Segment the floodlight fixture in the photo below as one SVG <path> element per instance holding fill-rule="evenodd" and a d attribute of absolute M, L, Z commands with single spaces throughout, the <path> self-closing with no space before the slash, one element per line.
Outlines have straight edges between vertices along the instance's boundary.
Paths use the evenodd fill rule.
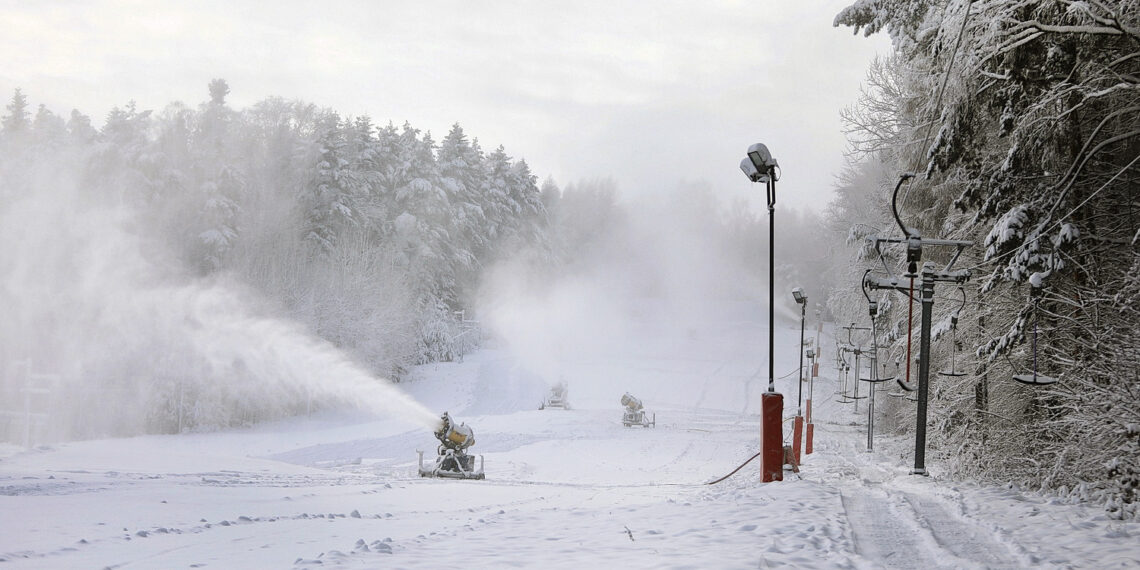
<path fill-rule="evenodd" d="M 801 287 L 797 287 L 792 290 L 792 294 L 797 304 L 804 305 L 806 309 L 807 296 L 806 296 L 803 291 Z"/>
<path fill-rule="evenodd" d="M 748 148 L 747 152 L 747 156 L 757 171 L 766 173 L 779 166 L 775 158 L 773 158 L 770 152 L 763 143 L 755 143 Z"/>
<path fill-rule="evenodd" d="M 741 169 L 751 182 L 767 182 L 771 179 L 768 174 L 758 171 L 749 158 L 745 158 L 741 160 L 740 167 Z"/>
<path fill-rule="evenodd" d="M 809 347 L 806 351 L 806 355 L 808 359 L 812 359 L 815 357 L 815 353 L 814 349 L 810 348 Z"/>

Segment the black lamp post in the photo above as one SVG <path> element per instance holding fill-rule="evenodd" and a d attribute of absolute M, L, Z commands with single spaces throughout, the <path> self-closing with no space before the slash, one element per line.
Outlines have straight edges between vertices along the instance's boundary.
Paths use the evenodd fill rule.
<path fill-rule="evenodd" d="M 798 351 L 799 355 L 799 371 L 798 394 L 797 411 L 793 426 L 793 451 L 798 466 L 800 462 L 800 455 L 804 421 L 802 411 L 804 377 L 803 372 L 803 362 L 804 352 L 803 345 L 805 329 L 807 296 L 803 292 L 802 288 L 797 287 L 792 290 L 792 294 L 797 304 L 801 305 L 801 333 Z"/>
<path fill-rule="evenodd" d="M 778 178 L 777 172 L 778 164 L 763 143 L 755 143 L 748 148 L 745 159 L 741 161 L 740 168 L 752 182 L 765 184 L 770 225 L 769 252 L 769 329 L 768 333 L 769 381 L 768 390 L 761 398 L 761 458 L 762 482 L 781 481 L 784 461 L 782 430 L 783 396 L 775 391 L 774 360 L 774 234 L 775 183 Z"/>
<path fill-rule="evenodd" d="M 802 288 L 797 287 L 792 290 L 792 294 L 795 302 L 801 306 L 801 327 L 800 346 L 799 351 L 800 355 L 799 366 L 799 377 L 801 385 L 799 391 L 797 415 L 802 415 L 802 384 L 804 380 L 803 371 L 803 345 L 805 330 L 807 297 L 803 292 Z"/>
<path fill-rule="evenodd" d="M 755 143 L 748 148 L 745 159 L 740 164 L 741 169 L 752 182 L 764 183 L 766 187 L 767 206 L 770 224 L 769 258 L 769 392 L 775 392 L 774 377 L 774 229 L 775 183 L 778 178 L 776 171 L 778 164 L 763 143 Z"/>

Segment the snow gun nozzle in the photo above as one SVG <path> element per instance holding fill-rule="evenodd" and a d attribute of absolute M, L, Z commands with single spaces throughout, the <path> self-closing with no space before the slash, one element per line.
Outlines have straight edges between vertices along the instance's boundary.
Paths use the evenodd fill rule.
<path fill-rule="evenodd" d="M 473 445 L 475 441 L 473 430 L 465 424 L 457 424 L 453 421 L 448 412 L 444 412 L 440 419 L 440 423 L 437 429 L 433 432 L 435 436 L 441 443 L 443 447 L 461 451 Z"/>

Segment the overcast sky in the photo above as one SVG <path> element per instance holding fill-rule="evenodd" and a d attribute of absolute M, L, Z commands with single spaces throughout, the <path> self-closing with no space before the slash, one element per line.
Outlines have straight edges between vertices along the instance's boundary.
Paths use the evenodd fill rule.
<path fill-rule="evenodd" d="M 819 209 L 829 200 L 833 176 L 842 165 L 845 145 L 838 114 L 855 100 L 869 60 L 890 50 L 887 38 L 854 36 L 849 29 L 832 27 L 833 15 L 854 0 L 646 1 L 525 2 L 521 1 L 210 1 L 96 0 L 52 1 L 0 0 L 0 85 L 5 103 L 19 86 L 33 107 L 43 104 L 64 117 L 75 107 L 101 125 L 109 109 L 135 99 L 140 109 L 160 110 L 173 100 L 195 105 L 208 99 L 208 82 L 224 77 L 231 86 L 230 105 L 239 110 L 271 95 L 299 99 L 349 115 L 369 114 L 376 123 L 410 124 L 440 139 L 456 121 L 488 151 L 502 144 L 513 158 L 525 158 L 540 180 L 552 175 L 561 186 L 585 178 L 612 177 L 625 195 L 642 195 L 676 187 L 680 181 L 706 182 L 727 196 L 763 195 L 737 168 L 749 143 L 765 142 L 783 167 L 777 206 Z"/>

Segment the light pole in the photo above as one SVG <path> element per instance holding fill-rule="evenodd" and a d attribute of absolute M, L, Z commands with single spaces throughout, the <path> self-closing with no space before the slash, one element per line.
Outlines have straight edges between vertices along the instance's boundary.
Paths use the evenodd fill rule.
<path fill-rule="evenodd" d="M 762 482 L 782 481 L 783 458 L 782 429 L 783 396 L 775 391 L 774 360 L 774 234 L 775 183 L 778 178 L 777 171 L 779 165 L 763 143 L 755 143 L 748 148 L 745 159 L 741 161 L 740 168 L 753 183 L 763 182 L 766 188 L 767 206 L 770 223 L 769 258 L 769 380 L 768 391 L 762 395 L 761 434 Z"/>
<path fill-rule="evenodd" d="M 811 454 L 813 450 L 813 439 L 812 404 L 814 378 L 815 360 L 817 356 L 816 352 L 812 347 L 807 350 L 807 355 L 809 362 L 809 367 L 811 370 L 808 375 L 809 379 L 808 383 L 809 387 L 806 410 L 806 437 L 804 454 Z"/>
<path fill-rule="evenodd" d="M 805 455 L 813 453 L 813 428 L 812 403 L 814 395 L 813 389 L 814 385 L 814 379 L 818 374 L 818 361 L 821 355 L 820 341 L 820 337 L 822 330 L 822 312 L 820 308 L 821 304 L 817 303 L 815 314 L 817 318 L 817 332 L 813 344 L 813 348 L 808 348 L 807 355 L 809 361 L 808 386 L 808 395 L 806 401 Z"/>
<path fill-rule="evenodd" d="M 803 345 L 805 329 L 807 296 L 799 286 L 792 290 L 792 294 L 797 304 L 801 305 L 801 333 L 799 346 L 798 350 L 799 354 L 799 371 L 797 413 L 794 419 L 793 430 L 793 453 L 796 459 L 797 465 L 800 463 L 802 434 L 803 434 L 802 397 L 804 377 L 803 374 L 803 360 L 804 352 Z"/>

